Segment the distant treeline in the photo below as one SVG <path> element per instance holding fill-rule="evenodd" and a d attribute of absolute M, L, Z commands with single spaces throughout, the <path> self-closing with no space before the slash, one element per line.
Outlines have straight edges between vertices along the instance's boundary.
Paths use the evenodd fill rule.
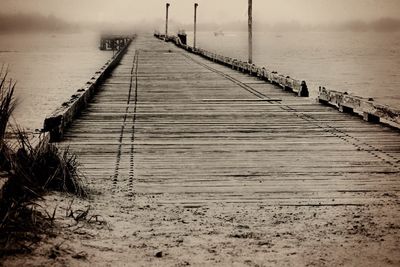
<path fill-rule="evenodd" d="M 51 15 L 49 16 L 44 16 L 37 14 L 0 14 L 0 32 L 53 32 L 68 31 L 72 31 L 77 29 L 77 25 L 73 25 Z"/>
<path fill-rule="evenodd" d="M 341 25 L 337 25 L 337 28 L 340 29 L 355 31 L 368 31 L 387 32 L 391 32 L 400 31 L 400 21 L 399 19 L 388 18 L 384 18 L 370 22 L 356 21 L 349 22 Z"/>

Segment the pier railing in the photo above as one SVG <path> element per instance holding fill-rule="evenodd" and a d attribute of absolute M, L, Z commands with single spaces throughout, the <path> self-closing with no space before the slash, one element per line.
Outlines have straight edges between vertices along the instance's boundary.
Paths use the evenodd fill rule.
<path fill-rule="evenodd" d="M 318 95 L 318 101 L 323 104 L 333 106 L 339 109 L 339 111 L 346 113 L 355 114 L 359 113 L 362 116 L 364 120 L 375 123 L 384 122 L 388 122 L 395 123 L 395 126 L 400 125 L 400 110 L 390 107 L 386 105 L 376 103 L 372 98 L 364 98 L 356 96 L 350 95 L 348 93 L 331 90 L 329 90 L 324 87 L 320 87 Z"/>
<path fill-rule="evenodd" d="M 189 52 L 196 54 L 214 62 L 227 66 L 235 70 L 254 76 L 271 83 L 280 86 L 283 90 L 291 91 L 297 95 L 301 97 L 308 97 L 309 93 L 308 88 L 306 82 L 302 80 L 298 80 L 294 79 L 289 76 L 280 74 L 278 72 L 269 70 L 264 67 L 259 67 L 254 64 L 250 64 L 237 59 L 217 54 L 203 49 L 197 48 L 192 47 L 181 42 L 181 39 L 177 36 L 166 36 L 161 34 L 155 33 L 154 36 L 159 39 L 174 43 L 177 46 Z"/>
<path fill-rule="evenodd" d="M 95 94 L 101 84 L 118 64 L 127 50 L 135 35 L 125 42 L 124 46 L 120 48 L 107 63 L 98 71 L 95 74 L 86 84 L 83 88 L 77 90 L 77 92 L 71 96 L 69 100 L 65 102 L 44 120 L 43 132 L 50 133 L 50 141 L 52 142 L 61 140 L 65 130 L 72 122 L 75 117 L 88 105 L 91 99 Z"/>

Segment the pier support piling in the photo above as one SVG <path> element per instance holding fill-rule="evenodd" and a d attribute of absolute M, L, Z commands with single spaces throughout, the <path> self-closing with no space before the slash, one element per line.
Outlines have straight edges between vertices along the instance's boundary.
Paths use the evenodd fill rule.
<path fill-rule="evenodd" d="M 346 113 L 353 114 L 354 112 L 353 108 L 341 105 L 339 107 L 339 111 L 343 113 Z"/>
<path fill-rule="evenodd" d="M 363 112 L 363 119 L 366 121 L 373 123 L 378 123 L 380 122 L 380 118 L 379 117 L 369 113 L 365 112 Z"/>

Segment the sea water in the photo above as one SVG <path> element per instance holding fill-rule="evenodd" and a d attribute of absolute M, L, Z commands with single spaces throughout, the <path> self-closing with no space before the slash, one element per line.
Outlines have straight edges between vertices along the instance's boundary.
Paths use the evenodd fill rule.
<path fill-rule="evenodd" d="M 8 66 L 8 76 L 17 82 L 15 94 L 17 106 L 13 115 L 15 122 L 29 131 L 42 128 L 45 117 L 58 107 L 87 82 L 112 56 L 112 52 L 106 52 L 98 50 L 99 42 L 99 35 L 95 33 L 86 33 L 56 34 L 43 33 L 29 34 L 0 34 L 0 65 Z"/>

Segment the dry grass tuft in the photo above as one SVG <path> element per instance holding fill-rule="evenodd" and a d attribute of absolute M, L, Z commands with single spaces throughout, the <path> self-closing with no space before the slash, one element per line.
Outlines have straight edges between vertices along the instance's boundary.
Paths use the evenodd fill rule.
<path fill-rule="evenodd" d="M 79 172 L 79 165 L 77 161 L 76 156 L 69 152 L 68 148 L 61 151 L 55 146 L 44 139 L 40 138 L 37 145 L 33 146 L 30 142 L 27 134 L 19 129 L 15 130 L 17 138 L 18 144 L 17 152 L 10 154 L 8 160 L 11 164 L 11 168 L 13 172 L 12 176 L 19 177 L 14 179 L 20 179 L 23 184 L 31 184 L 39 190 L 39 193 L 49 191 L 57 191 L 70 193 L 82 197 L 86 197 L 86 192 L 83 186 L 82 176 Z"/>
<path fill-rule="evenodd" d="M 15 86 L 15 82 L 7 79 L 7 70 L 3 71 L 5 66 L 2 66 L 0 70 L 0 168 L 5 169 L 9 168 L 6 161 L 4 157 L 4 153 L 6 153 L 7 148 L 5 147 L 4 140 L 5 135 L 7 126 L 12 113 L 16 105 L 15 100 L 13 97 Z"/>
<path fill-rule="evenodd" d="M 55 211 L 50 215 L 44 208 L 37 205 L 35 201 L 39 199 L 46 193 L 50 191 L 57 191 L 69 193 L 82 197 L 87 195 L 78 168 L 76 156 L 71 154 L 68 149 L 61 151 L 41 137 L 36 145 L 32 144 L 27 133 L 17 127 L 13 130 L 16 138 L 12 141 L 13 145 L 4 138 L 11 114 L 15 107 L 15 102 L 13 97 L 15 85 L 12 81 L 7 82 L 7 76 L 1 68 L 0 74 L 0 170 L 7 172 L 8 179 L 0 191 L 0 257 L 16 253 L 30 251 L 30 248 L 52 229 Z"/>
<path fill-rule="evenodd" d="M 3 140 L 6 130 L 9 119 L 15 107 L 15 101 L 13 97 L 15 87 L 16 83 L 11 80 L 7 80 L 7 73 L 6 71 L 3 75 L 3 66 L 0 71 L 0 127 L 0 140 Z"/>

